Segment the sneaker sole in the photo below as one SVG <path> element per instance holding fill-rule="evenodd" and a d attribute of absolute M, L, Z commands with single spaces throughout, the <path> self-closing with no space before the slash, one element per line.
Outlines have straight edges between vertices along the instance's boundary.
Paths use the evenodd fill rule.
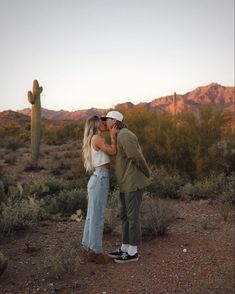
<path fill-rule="evenodd" d="M 139 260 L 139 258 L 136 258 L 127 260 L 121 260 L 115 259 L 113 260 L 117 263 L 127 263 L 137 261 Z"/>
<path fill-rule="evenodd" d="M 107 254 L 109 257 L 113 259 L 121 257 L 121 255 L 117 255 Z"/>

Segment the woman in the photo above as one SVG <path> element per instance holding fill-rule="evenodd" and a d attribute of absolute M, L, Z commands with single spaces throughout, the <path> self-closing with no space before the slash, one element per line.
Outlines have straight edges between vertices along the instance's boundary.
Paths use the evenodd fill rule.
<path fill-rule="evenodd" d="M 102 242 L 104 222 L 104 216 L 108 193 L 109 191 L 109 179 L 110 159 L 110 155 L 116 155 L 116 137 L 117 129 L 113 128 L 110 132 L 111 141 L 111 145 L 107 144 L 101 134 L 103 132 L 107 131 L 106 121 L 101 120 L 98 116 L 94 116 L 86 120 L 83 142 L 83 149 L 84 165 L 87 171 L 92 173 L 87 186 L 88 194 L 88 206 L 87 213 L 83 235 L 82 242 L 83 247 L 87 253 L 87 261 L 93 261 L 97 263 L 103 264 L 108 262 L 109 257 L 103 254 L 102 253 Z"/>

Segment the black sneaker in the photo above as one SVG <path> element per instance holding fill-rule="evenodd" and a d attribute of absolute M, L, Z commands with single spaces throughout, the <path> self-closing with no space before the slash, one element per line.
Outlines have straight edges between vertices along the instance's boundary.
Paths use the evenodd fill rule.
<path fill-rule="evenodd" d="M 118 250 L 108 253 L 108 256 L 111 258 L 118 258 L 122 256 L 125 252 L 124 252 L 119 248 Z"/>
<path fill-rule="evenodd" d="M 124 253 L 123 255 L 119 257 L 114 259 L 115 262 L 118 263 L 126 263 L 134 261 L 138 261 L 139 257 L 138 253 L 136 253 L 136 254 L 132 256 L 127 253 Z"/>

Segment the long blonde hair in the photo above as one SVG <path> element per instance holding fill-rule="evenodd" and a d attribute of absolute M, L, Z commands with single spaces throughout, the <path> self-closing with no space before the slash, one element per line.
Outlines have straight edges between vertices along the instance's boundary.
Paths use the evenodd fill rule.
<path fill-rule="evenodd" d="M 82 150 L 84 161 L 84 166 L 86 170 L 86 171 L 91 172 L 94 170 L 92 163 L 91 154 L 91 142 L 93 135 L 97 134 L 99 131 L 99 124 L 100 120 L 98 116 L 95 115 L 87 119 L 85 124 L 83 141 L 83 145 Z"/>

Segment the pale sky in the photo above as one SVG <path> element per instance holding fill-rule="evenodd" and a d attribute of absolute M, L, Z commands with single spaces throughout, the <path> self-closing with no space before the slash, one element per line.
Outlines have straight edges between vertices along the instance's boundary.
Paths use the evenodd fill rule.
<path fill-rule="evenodd" d="M 43 107 L 53 110 L 71 110 L 86 109 L 91 107 L 108 108 L 118 103 L 130 101 L 134 103 L 145 102 L 176 92 L 182 94 L 213 82 L 228 86 L 234 86 L 234 0 L 66 0 L 0 0 L 0 111 L 10 109 L 14 110 L 31 107 L 27 99 L 27 91 L 32 89 L 32 81 L 36 78 L 43 87 L 41 102 Z"/>

